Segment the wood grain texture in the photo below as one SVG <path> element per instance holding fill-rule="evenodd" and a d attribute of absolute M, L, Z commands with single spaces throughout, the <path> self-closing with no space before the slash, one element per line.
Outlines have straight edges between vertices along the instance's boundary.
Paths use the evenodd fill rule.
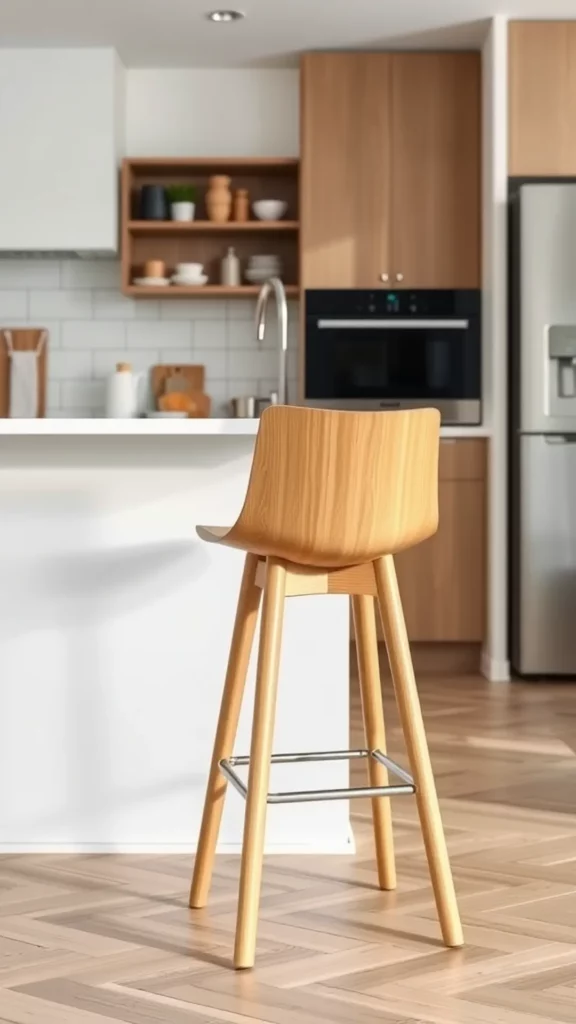
<path fill-rule="evenodd" d="M 382 701 L 374 599 L 369 596 L 354 596 L 351 600 L 353 613 L 363 720 L 364 724 L 365 743 L 367 750 L 378 750 L 383 753 L 387 753 L 385 725 Z M 375 796 L 371 801 L 379 885 L 382 890 L 392 890 L 396 888 L 396 875 L 390 799 Z M 388 770 L 373 758 L 367 758 L 368 785 L 383 787 L 389 784 Z"/>
<path fill-rule="evenodd" d="M 464 942 L 454 886 L 426 736 L 415 679 L 399 590 L 392 556 L 388 555 L 374 563 L 381 618 L 397 704 L 416 790 L 416 800 L 437 909 L 445 944 L 450 947 L 460 947 Z"/>
<path fill-rule="evenodd" d="M 576 174 L 576 136 L 574 130 L 576 119 L 576 23 L 572 21 L 511 21 L 508 28 L 509 50 L 509 174 L 521 176 L 570 176 Z"/>
<path fill-rule="evenodd" d="M 486 527 L 486 486 L 482 480 L 441 480 L 439 486 L 439 527 L 436 534 L 417 547 L 401 552 L 397 557 L 397 571 L 409 635 L 411 641 L 480 642 L 485 637 L 487 532 Z"/>
<path fill-rule="evenodd" d="M 0 329 L 0 417 L 4 418 L 9 416 L 10 388 L 10 359 L 4 331 L 11 331 L 13 348 L 17 351 L 23 351 L 36 350 L 45 328 L 24 328 L 7 326 Z M 49 346 L 50 340 L 49 331 L 46 331 L 46 339 L 38 360 L 38 395 L 37 416 L 44 419 L 46 412 L 47 369 L 49 354 Z"/>
<path fill-rule="evenodd" d="M 230 245 L 234 246 L 244 267 L 252 255 L 261 253 L 264 240 L 268 251 L 276 252 L 283 262 L 283 277 L 292 295 L 298 295 L 298 237 L 299 202 L 298 193 L 299 160 L 290 158 L 125 158 L 122 173 L 122 292 L 133 297 L 163 299 L 222 297 L 247 297 L 258 294 L 259 288 L 241 285 L 237 289 L 220 286 L 222 258 Z M 206 197 L 210 178 L 216 174 L 232 176 L 234 189 L 245 188 L 251 201 L 272 196 L 287 202 L 286 223 L 290 226 L 266 225 L 256 220 L 240 226 L 232 220 L 223 224 L 207 224 Z M 142 184 L 158 184 L 162 186 L 193 183 L 197 188 L 196 220 L 189 224 L 139 220 L 139 197 Z M 201 262 L 209 279 L 207 287 L 172 287 L 163 289 L 135 286 L 133 280 L 143 275 L 143 266 L 150 259 L 163 260 L 170 275 L 179 262 Z"/>
<path fill-rule="evenodd" d="M 438 483 L 439 413 L 431 409 L 398 412 L 356 413 L 281 406 L 267 408 L 261 418 L 247 495 L 237 523 L 226 533 L 206 527 L 196 528 L 202 539 L 306 565 L 336 568 L 369 562 L 385 553 L 400 551 L 434 534 L 438 524 Z"/>
<path fill-rule="evenodd" d="M 347 287 L 370 288 L 382 286 L 381 273 L 390 273 L 390 212 L 391 190 L 390 85 L 391 57 L 381 53 L 313 53 L 303 56 L 301 63 L 301 283 L 304 288 L 326 288 Z"/>
<path fill-rule="evenodd" d="M 392 69 L 392 171 L 393 191 L 392 214 L 392 247 L 394 275 L 401 273 L 402 287 L 427 288 L 477 288 L 481 286 L 480 253 L 481 200 L 480 195 L 480 106 L 480 53 L 407 53 L 394 55 Z"/>
<path fill-rule="evenodd" d="M 266 814 L 272 749 L 283 622 L 286 573 L 284 566 L 274 559 L 268 559 L 263 601 L 249 767 L 245 820 L 241 862 L 238 913 L 233 963 L 238 970 L 254 966 L 265 834 Z"/>
<path fill-rule="evenodd" d="M 413 799 L 393 799 L 399 878 L 398 892 L 378 891 L 369 799 L 351 804 L 357 853 L 349 856 L 272 856 L 265 861 L 256 968 L 247 975 L 231 971 L 239 857 L 217 856 L 214 880 L 215 903 L 199 915 L 185 904 L 190 855 L 5 855 L 0 858 L 0 1020 L 20 1024 L 108 1024 L 111 1020 L 142 1024 L 318 1024 L 494 1024 L 566 1024 L 573 1019 L 576 976 L 576 806 L 576 756 L 571 725 L 576 715 L 576 687 L 564 684 L 490 684 L 478 677 L 421 679 L 419 686 L 468 946 L 448 952 L 438 944 L 434 907 Z M 405 754 L 390 685 L 385 679 L 384 694 L 390 754 L 403 764 Z M 353 678 L 351 747 L 363 745 L 360 696 Z M 365 784 L 365 765 L 352 763 L 352 784 Z"/>
<path fill-rule="evenodd" d="M 260 604 L 261 590 L 255 583 L 257 557 L 247 554 L 245 562 L 220 711 L 209 775 L 190 896 L 190 906 L 197 908 L 205 906 L 210 888 L 214 857 L 228 782 L 218 769 L 220 760 L 232 755 L 235 741 L 248 667 Z"/>

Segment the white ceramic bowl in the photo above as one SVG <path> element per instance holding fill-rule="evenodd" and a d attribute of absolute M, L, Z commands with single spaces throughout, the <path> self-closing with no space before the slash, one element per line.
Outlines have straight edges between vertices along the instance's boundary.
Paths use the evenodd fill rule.
<path fill-rule="evenodd" d="M 174 275 L 171 280 L 173 285 L 187 287 L 197 287 L 206 285 L 208 281 L 208 275 L 201 275 L 196 277 L 179 275 Z"/>
<path fill-rule="evenodd" d="M 254 268 L 245 270 L 245 276 L 246 280 L 253 284 L 262 284 L 271 278 L 278 276 L 278 271 L 274 271 L 262 270 Z"/>
<path fill-rule="evenodd" d="M 176 276 L 184 277 L 197 278 L 203 274 L 203 264 L 199 263 L 178 263 L 176 266 Z"/>
<path fill-rule="evenodd" d="M 252 205 L 253 211 L 256 217 L 261 220 L 276 221 L 281 219 L 286 212 L 288 204 L 284 201 L 271 199 L 269 200 L 263 200 L 255 201 Z"/>

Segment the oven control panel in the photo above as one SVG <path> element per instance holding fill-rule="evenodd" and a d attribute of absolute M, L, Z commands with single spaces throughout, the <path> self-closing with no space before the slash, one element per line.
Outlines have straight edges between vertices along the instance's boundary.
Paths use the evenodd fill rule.
<path fill-rule="evenodd" d="M 429 318 L 469 317 L 479 310 L 480 298 L 480 291 L 428 290 L 405 289 L 387 290 L 326 289 L 328 290 L 307 290 L 305 294 L 306 315 L 313 317 L 338 317 L 375 319 L 388 318 L 392 319 Z"/>

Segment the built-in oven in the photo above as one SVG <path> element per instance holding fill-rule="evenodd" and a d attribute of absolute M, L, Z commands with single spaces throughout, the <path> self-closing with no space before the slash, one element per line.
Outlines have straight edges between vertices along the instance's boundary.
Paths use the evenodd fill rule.
<path fill-rule="evenodd" d="M 480 311 L 481 294 L 479 290 L 403 290 L 391 291 L 343 290 L 308 290 L 305 294 L 305 403 L 311 406 L 345 409 L 393 409 L 432 406 L 440 410 L 443 424 L 477 424 L 481 422 L 481 334 Z"/>

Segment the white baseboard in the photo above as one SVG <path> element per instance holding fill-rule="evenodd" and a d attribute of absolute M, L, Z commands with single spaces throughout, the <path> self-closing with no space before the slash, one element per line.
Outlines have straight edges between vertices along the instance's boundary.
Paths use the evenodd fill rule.
<path fill-rule="evenodd" d="M 510 662 L 506 660 L 493 659 L 487 650 L 483 649 L 481 655 L 481 674 L 491 682 L 510 682 Z"/>
<path fill-rule="evenodd" d="M 165 855 L 170 854 L 195 854 L 197 844 L 177 843 L 63 843 L 16 843 L 0 843 L 0 854 L 129 854 Z M 332 842 L 281 844 L 268 844 L 264 855 L 350 855 L 355 853 L 355 843 L 351 829 L 348 839 L 338 842 Z M 239 855 L 241 851 L 241 843 L 219 844 L 216 852 L 223 855 Z"/>

